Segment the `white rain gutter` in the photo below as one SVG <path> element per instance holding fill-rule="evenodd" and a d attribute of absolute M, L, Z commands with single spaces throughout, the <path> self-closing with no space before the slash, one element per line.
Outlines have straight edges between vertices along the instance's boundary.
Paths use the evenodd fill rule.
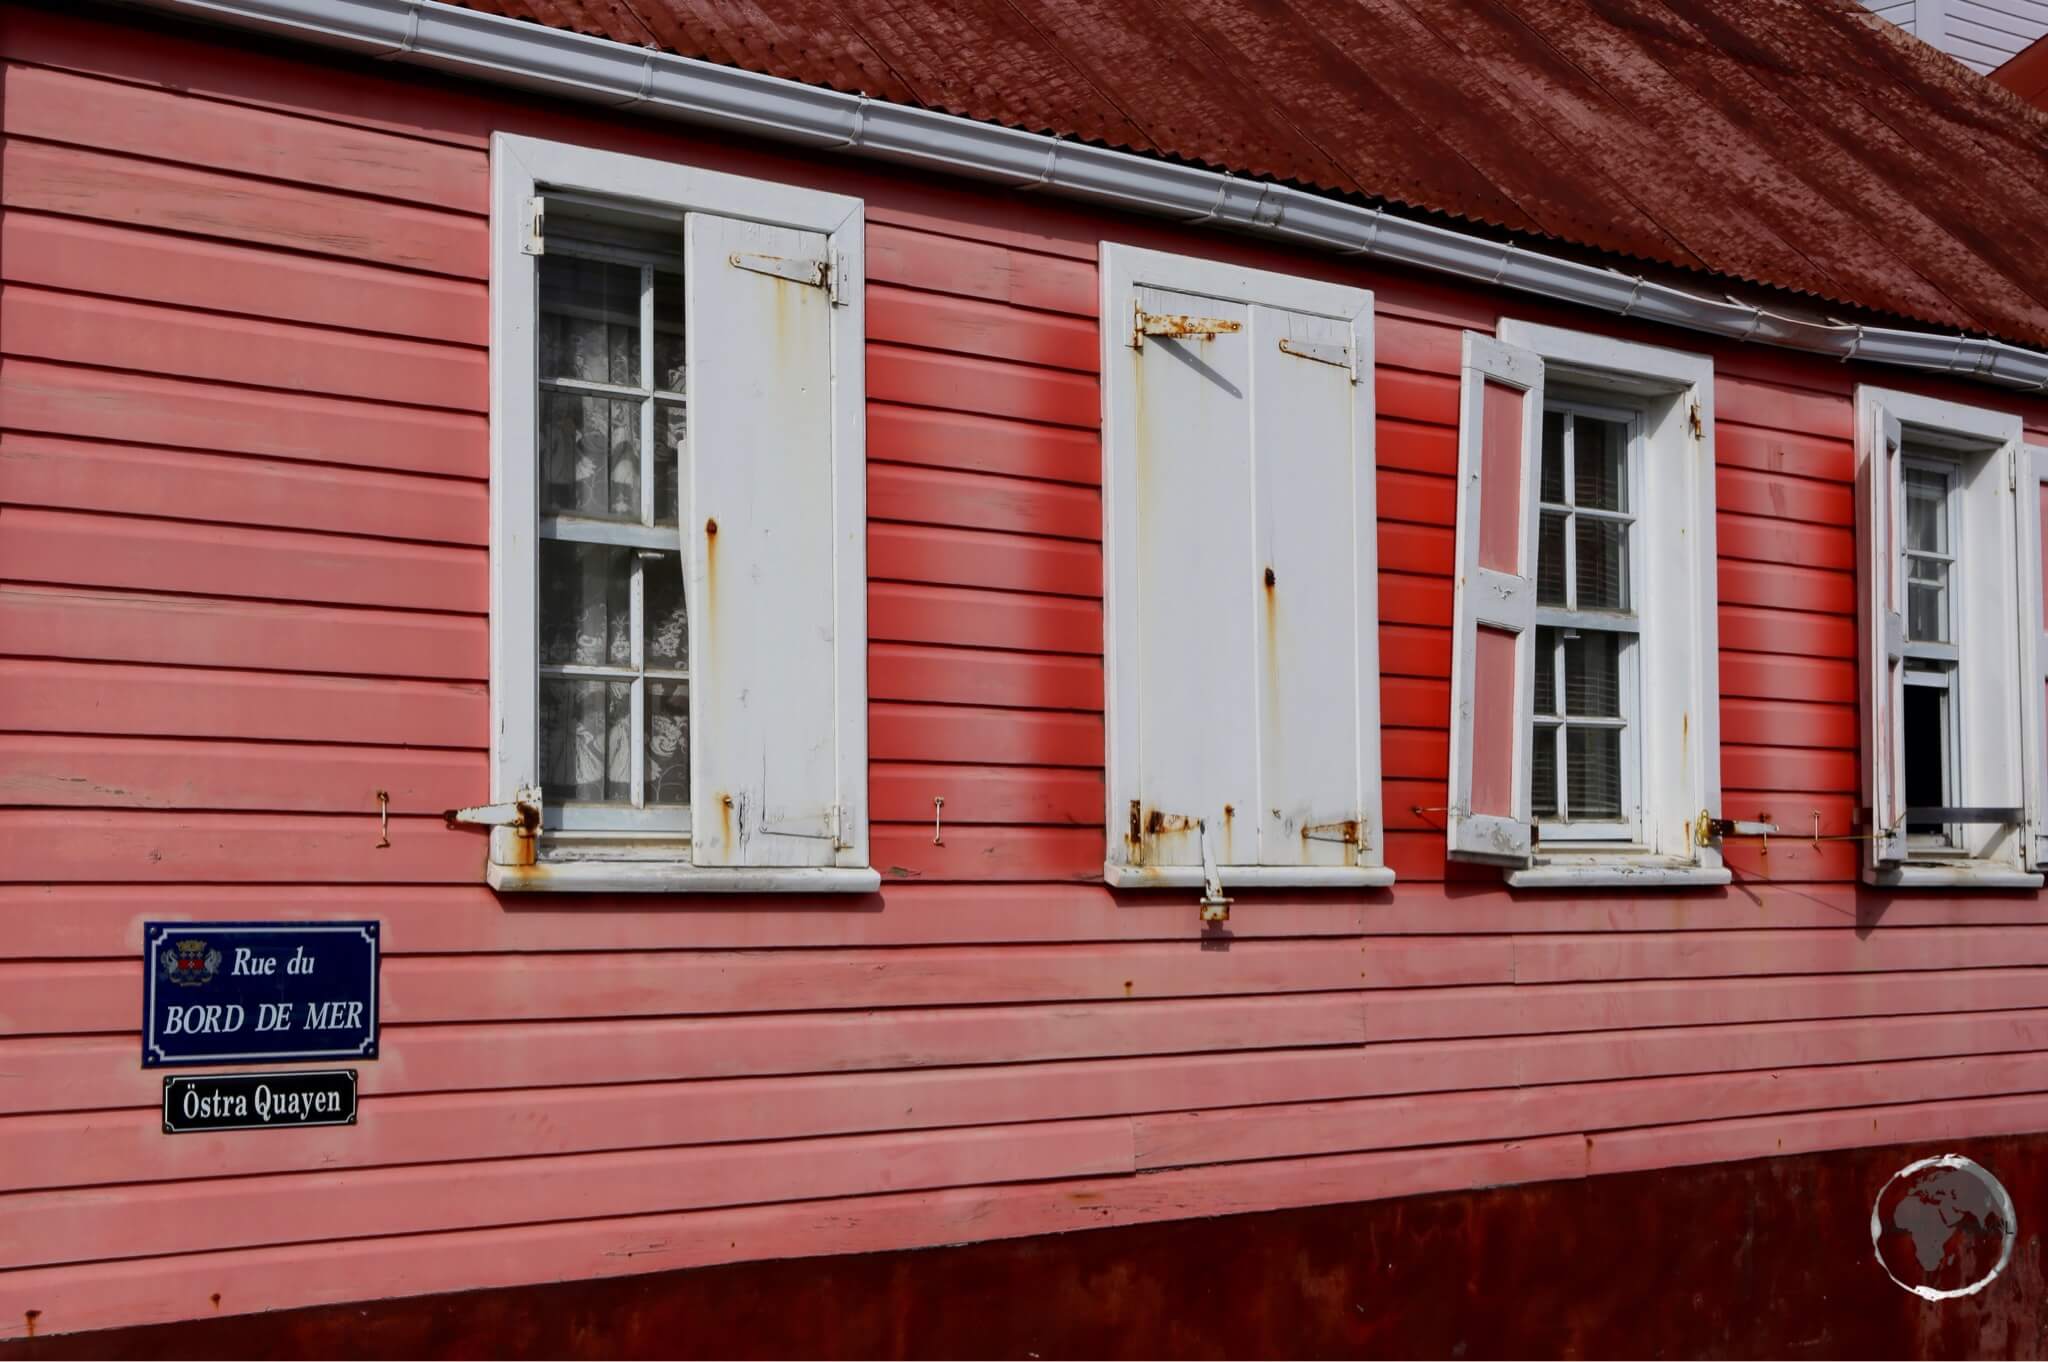
<path fill-rule="evenodd" d="M 211 20 L 551 95 L 826 150 L 838 150 L 1025 190 L 1037 190 L 1189 223 L 1223 226 L 1278 240 L 1391 262 L 1685 329 L 1831 356 L 1947 373 L 2019 389 L 2048 389 L 2048 354 L 1994 340 L 1787 317 L 1731 298 L 1707 297 L 1613 269 L 1579 263 L 1283 186 L 870 99 L 424 0 L 128 0 L 143 7 Z"/>

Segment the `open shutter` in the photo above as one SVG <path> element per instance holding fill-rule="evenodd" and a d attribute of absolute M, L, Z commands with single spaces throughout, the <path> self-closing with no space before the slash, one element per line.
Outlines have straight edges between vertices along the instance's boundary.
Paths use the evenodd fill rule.
<path fill-rule="evenodd" d="M 2021 496 L 2019 511 L 2022 551 L 2020 567 L 2027 616 L 2021 644 L 2025 675 L 2022 693 L 2028 722 L 2023 724 L 2028 759 L 2022 764 L 2026 780 L 2030 866 L 2048 870 L 2048 446 L 2021 446 L 2016 480 Z"/>
<path fill-rule="evenodd" d="M 1452 672 L 1447 850 L 1451 857 L 1523 865 L 1532 856 L 1530 766 L 1533 718 L 1533 674 L 1537 505 L 1535 490 L 1540 457 L 1544 365 L 1538 354 L 1467 331 L 1463 347 Z"/>
<path fill-rule="evenodd" d="M 824 235 L 692 213 L 685 220 L 688 459 L 679 480 L 690 620 L 692 857 L 699 866 L 828 866 L 836 864 L 844 829 L 841 787 L 842 735 L 834 573 L 837 491 L 833 429 L 833 353 L 828 240 Z"/>
<path fill-rule="evenodd" d="M 1902 487 L 1902 429 L 1898 418 L 1875 402 L 1867 407 L 1859 434 L 1858 515 L 1861 546 L 1859 593 L 1862 603 L 1859 653 L 1862 673 L 1866 801 L 1871 868 L 1891 866 L 1905 860 L 1902 706 L 1904 623 L 1900 605 L 1898 533 Z"/>
<path fill-rule="evenodd" d="M 1207 854 L 1225 885 L 1386 883 L 1378 781 L 1377 579 L 1373 481 L 1370 293 L 1114 247 L 1106 249 L 1104 318 L 1106 627 L 1109 829 L 1105 874 L 1114 885 L 1202 885 Z"/>

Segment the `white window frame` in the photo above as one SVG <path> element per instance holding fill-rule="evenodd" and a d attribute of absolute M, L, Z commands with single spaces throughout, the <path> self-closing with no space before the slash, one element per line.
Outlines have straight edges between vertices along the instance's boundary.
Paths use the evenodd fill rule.
<path fill-rule="evenodd" d="M 1137 486 L 1137 448 L 1129 436 L 1135 397 L 1111 376 L 1120 369 L 1119 348 L 1128 342 L 1131 318 L 1115 312 L 1137 289 L 1148 288 L 1350 322 L 1353 328 L 1354 461 L 1372 471 L 1356 488 L 1358 523 L 1364 527 L 1354 546 L 1351 570 L 1356 576 L 1357 759 L 1362 807 L 1355 865 L 1293 865 L 1219 864 L 1220 883 L 1227 888 L 1378 888 L 1393 885 L 1396 873 L 1384 863 L 1386 844 L 1382 802 L 1374 389 L 1373 294 L 1351 286 L 1104 241 L 1100 249 L 1104 490 L 1104 585 L 1107 841 L 1103 880 L 1115 888 L 1203 888 L 1203 867 L 1132 865 L 1125 831 L 1141 796 L 1139 724 L 1140 687 L 1136 653 L 1140 612 L 1138 506 L 1118 489 Z M 1189 615 L 1189 628 L 1200 628 L 1200 608 Z"/>
<path fill-rule="evenodd" d="M 1617 844 L 1622 847 L 1641 845 L 1640 745 L 1643 705 L 1641 697 L 1642 576 L 1640 542 L 1644 414 L 1638 407 L 1610 405 L 1551 393 L 1547 382 L 1543 415 L 1555 412 L 1624 424 L 1627 431 L 1624 474 L 1630 509 L 1624 513 L 1586 512 L 1598 519 L 1616 519 L 1625 514 L 1630 528 L 1626 551 L 1630 608 L 1626 613 L 1576 610 L 1576 538 L 1569 519 L 1563 541 L 1567 606 L 1535 605 L 1537 628 L 1612 633 L 1624 639 L 1618 660 L 1619 723 L 1606 724 L 1564 714 L 1565 678 L 1562 641 L 1550 664 L 1560 713 L 1553 719 L 1539 715 L 1534 725 L 1538 731 L 1613 726 L 1622 732 L 1620 787 L 1622 818 L 1603 821 L 1563 821 L 1535 818 L 1542 842 L 1552 844 Z M 1574 488 L 1575 425 L 1567 440 L 1564 480 L 1570 504 L 1542 502 L 1540 471 L 1537 479 L 1539 524 L 1545 511 L 1579 515 Z M 1568 743 L 1553 735 L 1558 786 L 1565 789 Z M 1536 666 L 1545 665 L 1539 649 Z"/>
<path fill-rule="evenodd" d="M 857 357 L 844 373 L 835 371 L 832 416 L 835 468 L 836 682 L 843 802 L 840 836 L 853 853 L 836 866 L 693 866 L 687 824 L 649 831 L 492 827 L 486 879 L 495 889 L 614 892 L 873 892 L 880 884 L 867 853 L 865 517 L 863 203 L 857 198 L 565 143 L 501 133 L 492 135 L 491 318 L 491 800 L 500 805 L 523 799 L 538 782 L 538 494 L 535 234 L 546 237 L 531 208 L 537 196 L 573 195 L 640 207 L 675 223 L 678 257 L 683 251 L 682 213 L 699 212 L 824 234 L 830 238 L 837 306 L 832 309 L 833 353 Z M 693 601 L 689 627 L 699 627 Z"/>
<path fill-rule="evenodd" d="M 2042 748 L 2036 646 L 2041 630 L 2040 566 L 2030 517 L 2036 508 L 2016 495 L 2022 485 L 2032 489 L 2030 460 L 2023 458 L 2023 423 L 2019 415 L 1863 384 L 1855 390 L 1860 476 L 1870 476 L 1873 443 L 1894 423 L 1900 434 L 1901 468 L 1938 461 L 1955 472 L 1951 495 L 1953 574 L 1949 597 L 1955 669 L 1951 685 L 1950 762 L 1961 805 L 2022 808 L 2023 820 L 1979 841 L 1978 851 L 1907 843 L 1904 860 L 1879 862 L 1873 854 L 1861 857 L 1864 881 L 1887 887 L 1972 888 L 2040 888 L 2044 877 L 2031 869 L 2040 773 L 2030 765 Z M 1903 713 L 1893 713 L 1889 735 L 1870 732 L 1871 658 L 1886 647 L 1879 633 L 1887 627 L 1871 595 L 1867 573 L 1859 571 L 1864 784 L 1861 806 L 1871 808 L 1872 743 L 1894 743 L 1894 762 L 1903 762 Z M 1904 591 L 1903 497 L 1885 498 L 1891 510 L 1888 551 Z M 1869 559 L 1868 488 L 1859 486 L 1859 560 Z M 1900 642 L 1899 653 L 1908 657 L 1927 648 Z M 1969 602 L 1957 587 L 1967 579 L 1977 599 Z"/>
<path fill-rule="evenodd" d="M 1496 329 L 1499 342 L 1535 352 L 1545 363 L 1545 405 L 1608 401 L 1639 416 L 1639 436 L 1632 442 L 1631 499 L 1637 532 L 1631 536 L 1630 580 L 1639 639 L 1633 647 L 1636 695 L 1634 784 L 1624 759 L 1624 800 L 1635 805 L 1630 841 L 1579 842 L 1541 824 L 1529 865 L 1507 870 L 1507 883 L 1515 888 L 1676 887 L 1727 884 L 1731 878 L 1717 846 L 1696 840 L 1697 816 L 1721 807 L 1715 509 L 1714 372 L 1711 357 L 1504 317 Z"/>

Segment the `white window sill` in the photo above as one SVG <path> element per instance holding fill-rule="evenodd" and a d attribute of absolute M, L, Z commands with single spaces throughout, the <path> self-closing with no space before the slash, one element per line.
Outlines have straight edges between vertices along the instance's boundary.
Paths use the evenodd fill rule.
<path fill-rule="evenodd" d="M 871 893 L 879 889 L 880 873 L 871 867 L 700 867 L 684 862 L 660 861 L 586 860 L 543 862 L 532 866 L 488 865 L 487 883 L 500 892 L 654 893 Z"/>
<path fill-rule="evenodd" d="M 2044 883 L 2044 875 L 2020 870 L 2006 862 L 1978 860 L 1952 861 L 1904 864 L 1895 869 L 1865 871 L 1866 882 L 1882 887 L 1918 888 L 2041 889 Z"/>
<path fill-rule="evenodd" d="M 1607 853 L 1553 853 L 1537 858 L 1532 865 L 1507 872 L 1506 883 L 1513 888 L 1669 887 L 1674 888 L 1728 885 L 1733 875 L 1722 865 L 1703 865 L 1695 861 L 1642 853 Z"/>
<path fill-rule="evenodd" d="M 1219 868 L 1219 876 L 1225 888 L 1385 888 L 1395 883 L 1395 872 L 1385 867 L 1317 866 L 1227 866 Z M 1104 881 L 1114 888 L 1205 888 L 1205 880 L 1200 866 L 1142 867 L 1105 864 Z"/>

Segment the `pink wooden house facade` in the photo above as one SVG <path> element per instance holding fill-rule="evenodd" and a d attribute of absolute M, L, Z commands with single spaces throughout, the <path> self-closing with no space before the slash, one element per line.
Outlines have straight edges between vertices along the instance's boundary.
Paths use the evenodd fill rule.
<path fill-rule="evenodd" d="M 554 98 L 157 16 L 4 5 L 0 25 L 0 1338 L 792 1258 L 866 1253 L 2048 1129 L 2048 910 L 2039 893 L 2042 500 L 2026 449 L 2048 443 L 2048 400 L 2019 386 L 1715 336 L 1412 268 Z M 383 1041 L 350 1128 L 167 1136 L 135 1031 L 144 920 L 380 920 Z M 1971 573 L 1982 644 L 1954 644 L 1867 566 Z M 1957 775 L 1928 798 L 1920 739 L 1871 753 L 1921 720 L 1925 672 L 1972 718 L 1940 751 Z M 1923 496 L 1923 442 L 1962 451 L 1939 544 L 1883 495 Z M 541 830 L 455 824 L 445 811 L 516 803 L 538 782 Z M 1904 813 L 1928 804 L 2014 812 L 1950 835 Z M 630 467 L 577 456 L 599 405 Z M 1873 552 L 1858 497 L 1907 538 Z M 690 449 L 751 449 L 729 477 Z M 1866 623 L 1912 619 L 1890 655 Z M 1701 814 L 1780 830 L 1700 829 Z"/>

